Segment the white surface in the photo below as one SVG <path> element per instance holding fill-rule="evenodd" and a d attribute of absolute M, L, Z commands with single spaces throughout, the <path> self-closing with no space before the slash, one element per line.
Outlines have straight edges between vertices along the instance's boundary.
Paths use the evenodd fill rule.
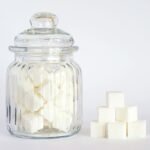
<path fill-rule="evenodd" d="M 61 139 L 41 140 L 22 139 L 14 137 L 11 136 L 7 134 L 3 135 L 0 135 L 0 143 L 2 150 L 11 150 L 9 149 L 16 150 L 22 150 L 31 149 L 42 150 L 40 149 L 48 150 L 52 149 L 59 150 L 61 149 L 66 150 L 84 150 L 82 149 L 91 150 L 101 150 L 99 149 L 106 150 L 121 150 L 119 149 L 126 150 L 149 150 L 150 145 L 149 140 L 150 142 L 150 137 L 144 138 L 145 139 L 132 140 L 126 139 L 128 140 L 114 140 L 91 138 L 89 134 L 89 130 L 87 131 L 88 130 L 84 128 L 84 130 L 77 135 L 76 135 L 72 137 Z"/>
<path fill-rule="evenodd" d="M 59 149 L 83 149 L 101 149 L 105 150 L 110 149 L 129 149 L 135 150 L 140 149 L 149 150 L 150 144 L 150 138 L 139 140 L 117 142 L 104 140 L 96 140 L 82 134 L 66 139 L 38 141 L 39 140 L 24 140 L 12 137 L 11 137 L 4 131 L 5 127 L 5 89 L 6 69 L 8 65 L 13 59 L 13 54 L 8 51 L 8 45 L 12 44 L 14 35 L 29 27 L 29 23 L 28 20 L 32 14 L 38 11 L 50 11 L 56 14 L 59 18 L 59 27 L 70 33 L 74 36 L 76 43 L 80 48 L 78 53 L 75 54 L 75 60 L 81 65 L 83 72 L 83 78 L 84 88 L 83 95 L 84 99 L 83 104 L 84 116 L 84 120 L 89 128 L 89 121 L 97 119 L 97 114 L 96 107 L 105 104 L 105 92 L 109 90 L 111 91 L 117 90 L 125 92 L 125 100 L 127 105 L 137 105 L 139 109 L 139 119 L 150 120 L 150 39 L 150 0 L 68 0 L 20 0 L 1 0 L 0 11 L 0 48 L 0 98 L 0 108 L 1 112 L 0 117 L 0 149 L 4 150 L 13 149 L 21 149 L 34 148 L 48 150 L 52 148 L 56 150 Z"/>

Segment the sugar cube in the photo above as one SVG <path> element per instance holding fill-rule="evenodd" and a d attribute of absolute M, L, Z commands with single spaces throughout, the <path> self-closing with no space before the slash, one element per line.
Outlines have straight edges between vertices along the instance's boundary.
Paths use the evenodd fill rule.
<path fill-rule="evenodd" d="M 125 105 L 124 102 L 124 93 L 120 92 L 108 92 L 107 95 L 107 99 L 108 107 L 116 108 L 117 107 L 123 107 Z"/>
<path fill-rule="evenodd" d="M 96 138 L 104 138 L 106 135 L 106 123 L 101 123 L 97 121 L 92 121 L 91 124 L 90 129 L 91 133 L 90 131 L 91 137 Z"/>
<path fill-rule="evenodd" d="M 99 106 L 98 113 L 98 121 L 101 122 L 106 122 L 104 123 L 109 122 L 114 122 L 115 120 L 115 109 L 114 108 L 100 107 Z"/>
<path fill-rule="evenodd" d="M 54 106 L 53 102 L 48 102 L 48 103 L 44 105 L 44 107 L 40 109 L 39 114 L 43 116 L 44 119 L 51 123 L 52 121 L 53 123 L 54 117 Z"/>
<path fill-rule="evenodd" d="M 138 120 L 137 119 L 138 114 L 137 113 L 137 107 L 135 106 L 132 106 L 128 107 L 116 108 L 116 119 L 117 121 L 130 122 Z"/>
<path fill-rule="evenodd" d="M 66 132 L 68 132 L 71 128 L 72 123 L 73 119 L 73 116 L 65 112 L 61 111 L 60 110 L 55 108 L 55 114 L 53 124 L 52 123 L 53 128 L 54 128 L 61 131 Z"/>
<path fill-rule="evenodd" d="M 40 66 L 34 66 L 30 68 L 28 72 L 29 78 L 30 78 L 32 82 L 35 87 L 38 87 L 47 82 L 48 82 L 49 73 L 48 75 L 48 73 L 43 66 L 39 65 Z"/>
<path fill-rule="evenodd" d="M 56 82 L 54 87 L 55 91 L 55 105 L 61 110 L 66 112 L 71 113 L 73 114 L 74 110 L 74 86 L 72 80 L 72 73 L 68 68 L 67 72 L 61 71 L 61 72 L 56 74 L 55 76 Z"/>
<path fill-rule="evenodd" d="M 52 127 L 52 123 L 51 123 L 48 121 L 44 119 L 44 127 L 49 128 L 51 129 Z"/>
<path fill-rule="evenodd" d="M 44 100 L 48 102 L 48 101 L 52 101 L 53 99 L 52 97 L 53 93 L 52 89 L 53 91 L 52 87 L 52 83 L 49 81 L 47 82 L 38 88 L 36 88 L 36 92 L 44 98 Z"/>
<path fill-rule="evenodd" d="M 113 123 L 108 123 L 107 128 L 107 137 L 110 139 L 125 139 L 126 137 L 126 123 L 119 122 L 115 122 Z"/>
<path fill-rule="evenodd" d="M 27 93 L 24 93 L 23 101 L 22 102 L 24 107 L 29 111 L 33 112 L 38 111 L 42 106 L 43 108 L 44 103 L 43 99 L 37 95 L 35 94 L 37 93 L 35 93 L 31 91 Z"/>
<path fill-rule="evenodd" d="M 22 125 L 25 131 L 25 132 L 30 133 L 35 133 L 42 129 L 43 129 L 44 126 L 43 119 L 40 115 L 38 115 L 35 113 L 24 113 L 26 114 L 22 114 L 22 118 L 21 122 L 22 120 Z"/>
<path fill-rule="evenodd" d="M 144 119 L 143 121 L 139 121 L 131 122 L 128 123 L 128 137 L 131 138 L 142 138 L 146 137 L 146 122 Z"/>

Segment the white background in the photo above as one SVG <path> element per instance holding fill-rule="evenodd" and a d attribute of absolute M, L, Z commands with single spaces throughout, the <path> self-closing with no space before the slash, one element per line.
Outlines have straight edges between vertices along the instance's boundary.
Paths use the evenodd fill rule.
<path fill-rule="evenodd" d="M 97 140 L 89 138 L 89 129 L 85 130 L 85 127 L 81 133 L 73 137 L 65 139 L 40 141 L 34 140 L 27 140 L 11 137 L 7 132 L 5 126 L 5 91 L 6 69 L 9 63 L 14 59 L 14 55 L 8 51 L 8 46 L 13 43 L 14 36 L 25 29 L 30 27 L 29 20 L 32 14 L 41 11 L 49 11 L 56 14 L 59 18 L 59 22 L 58 27 L 72 34 L 76 42 L 75 44 L 80 47 L 79 51 L 75 55 L 75 59 L 81 66 L 83 73 L 83 97 L 84 126 L 89 127 L 89 121 L 97 119 L 97 106 L 101 105 L 105 105 L 105 92 L 111 90 L 120 90 L 124 92 L 126 97 L 126 104 L 131 105 L 137 105 L 139 109 L 139 119 L 150 119 L 150 0 L 68 0 L 0 0 L 0 63 L 0 134 L 0 146 L 4 149 L 37 148 L 38 149 L 42 148 L 47 149 L 77 149 L 85 148 L 90 149 L 120 149 L 120 147 L 124 147 L 124 149 L 143 149 L 145 150 L 150 148 L 150 138 L 136 141 L 113 141 Z"/>

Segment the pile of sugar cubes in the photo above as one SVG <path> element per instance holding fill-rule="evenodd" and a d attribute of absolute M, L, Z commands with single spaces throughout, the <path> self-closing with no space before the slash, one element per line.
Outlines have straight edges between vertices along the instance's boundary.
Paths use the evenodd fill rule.
<path fill-rule="evenodd" d="M 17 117 L 16 124 L 20 130 L 30 133 L 36 133 L 41 130 L 46 128 L 51 129 L 55 129 L 64 132 L 68 132 L 70 129 L 72 124 L 74 112 L 74 95 L 75 93 L 73 89 L 73 70 L 68 67 L 60 67 L 58 71 L 53 71 L 53 68 L 49 65 L 38 64 L 34 65 L 29 68 L 27 64 L 21 64 L 17 63 L 19 64 L 15 64 L 11 73 L 10 94 L 11 99 L 15 101 Z M 46 67 L 44 66 L 48 66 L 48 70 Z"/>
<path fill-rule="evenodd" d="M 125 106 L 124 99 L 124 93 L 120 92 L 107 92 L 107 106 L 105 107 L 99 107 L 98 110 L 98 121 L 92 121 L 91 124 L 91 137 L 100 138 L 118 139 L 133 138 L 142 138 L 146 137 L 146 121 L 144 120 L 138 120 L 138 111 L 136 106 Z"/>

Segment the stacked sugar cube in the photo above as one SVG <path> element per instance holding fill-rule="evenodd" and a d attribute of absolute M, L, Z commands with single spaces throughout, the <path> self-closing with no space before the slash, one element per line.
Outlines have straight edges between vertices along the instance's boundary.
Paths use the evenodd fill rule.
<path fill-rule="evenodd" d="M 74 113 L 74 94 L 72 78 L 73 74 L 72 70 L 68 66 L 64 68 L 64 66 L 53 72 L 53 67 L 47 67 L 43 64 L 39 64 L 33 65 L 29 68 L 28 64 L 19 64 L 21 63 L 15 65 L 13 70 L 11 72 L 11 76 L 10 93 L 10 97 L 15 100 L 15 104 L 17 109 L 17 118 L 16 123 L 19 130 L 29 133 L 36 133 L 46 128 L 52 130 L 52 129 L 61 131 L 62 132 L 68 132 L 70 129 L 73 121 Z"/>
<path fill-rule="evenodd" d="M 108 92 L 107 95 L 107 106 L 105 107 L 99 107 L 98 110 L 98 121 L 92 121 L 91 124 L 91 137 L 102 138 L 116 139 L 135 138 L 141 138 L 146 137 L 146 121 L 144 120 L 138 120 L 138 111 L 136 106 L 125 106 L 124 97 L 124 93 L 120 92 Z"/>

